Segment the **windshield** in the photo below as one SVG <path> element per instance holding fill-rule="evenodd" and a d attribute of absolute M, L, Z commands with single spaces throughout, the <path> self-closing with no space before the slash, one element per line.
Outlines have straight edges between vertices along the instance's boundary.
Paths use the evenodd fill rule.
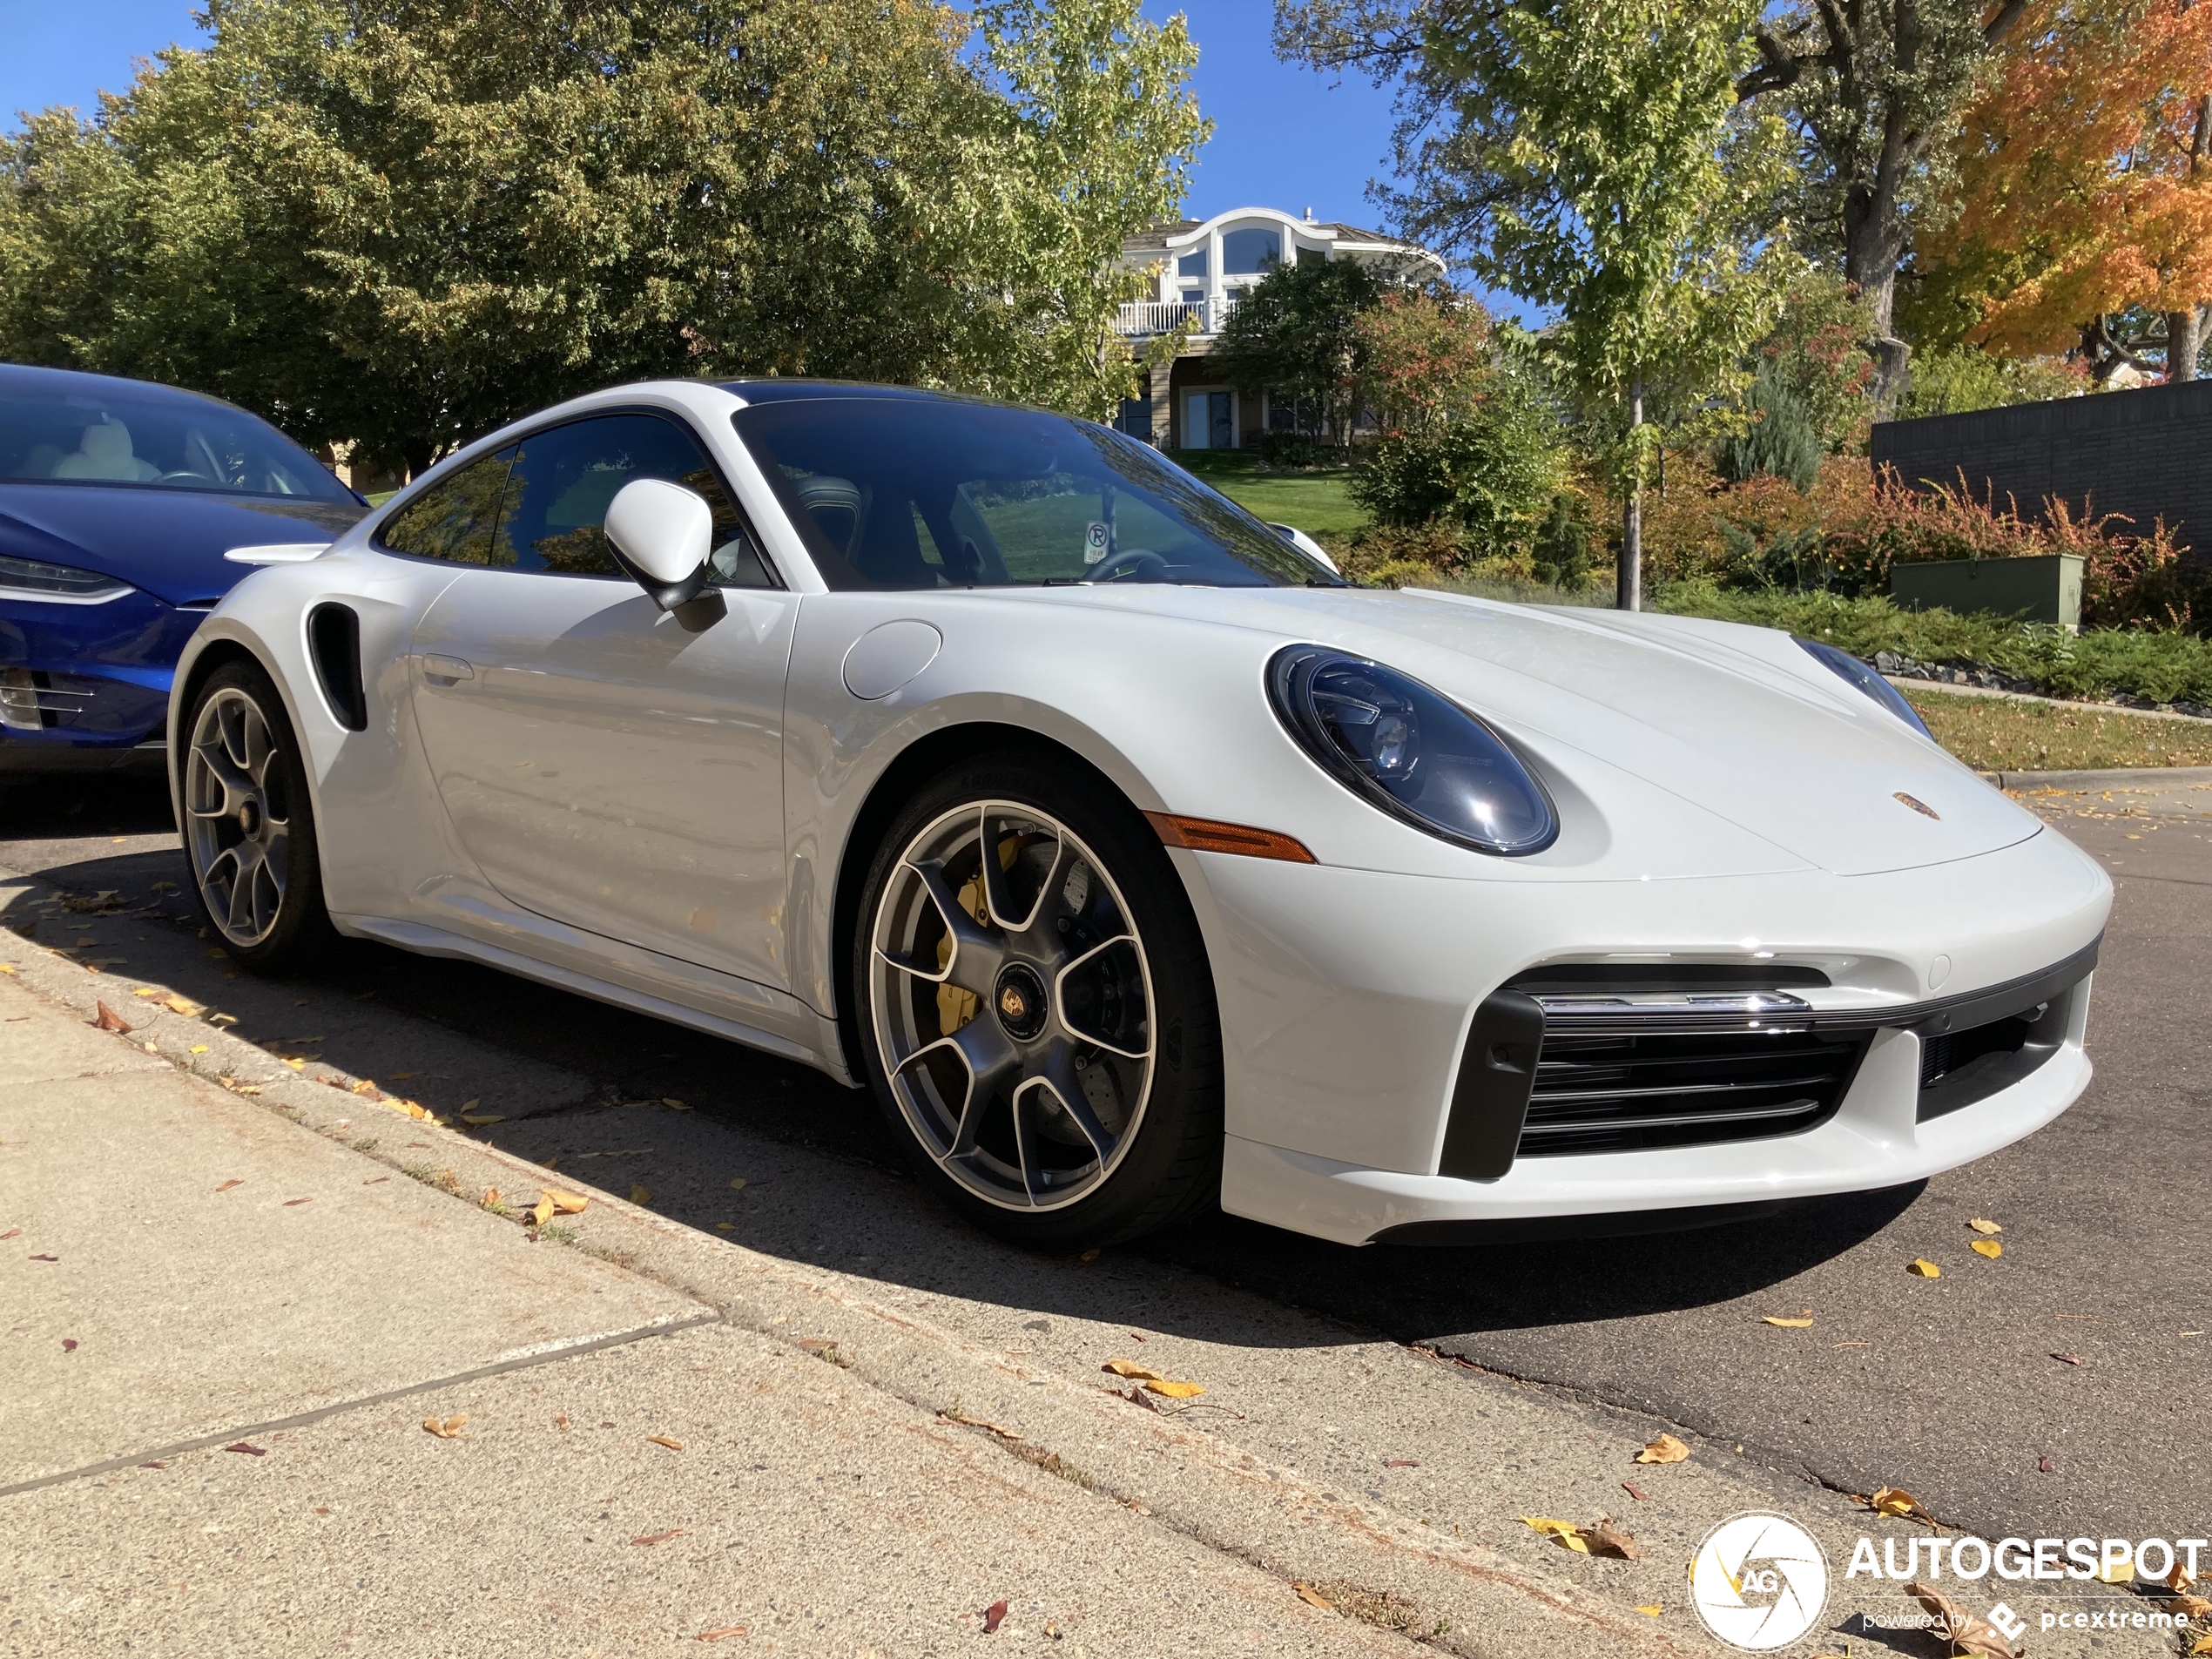
<path fill-rule="evenodd" d="M 119 382 L 87 390 L 85 380 L 75 380 L 68 390 L 0 384 L 0 482 L 121 485 L 354 502 L 354 497 L 307 452 L 251 414 L 213 401 Z"/>
<path fill-rule="evenodd" d="M 1097 582 L 1244 586 L 1339 584 L 1339 580 L 1250 514 L 1139 443 L 1095 424 L 1040 412 L 948 400 L 833 396 L 761 404 L 736 412 L 733 422 L 832 587 L 902 590 Z"/>

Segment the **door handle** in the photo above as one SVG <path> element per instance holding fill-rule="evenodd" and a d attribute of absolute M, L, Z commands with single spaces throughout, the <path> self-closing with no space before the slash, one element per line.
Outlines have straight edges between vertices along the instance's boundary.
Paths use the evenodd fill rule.
<path fill-rule="evenodd" d="M 421 655 L 419 659 L 426 678 L 449 684 L 475 678 L 474 668 L 467 660 L 446 655 L 431 653 Z"/>

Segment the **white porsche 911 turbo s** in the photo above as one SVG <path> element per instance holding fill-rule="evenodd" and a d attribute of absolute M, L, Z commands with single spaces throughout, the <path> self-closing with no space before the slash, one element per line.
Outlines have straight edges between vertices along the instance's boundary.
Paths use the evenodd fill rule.
<path fill-rule="evenodd" d="M 806 1062 L 873 1092 L 934 1184 L 975 1220 L 1036 1245 L 1097 1244 L 1167 1224 L 1204 1204 L 1345 1243 L 1444 1240 L 1490 1219 L 1689 1213 L 1906 1183 L 1983 1156 L 2047 1123 L 2085 1089 L 2087 995 L 2111 889 L 2093 861 L 1934 745 L 1887 684 L 1842 654 L 1777 632 L 1702 621 L 1349 588 L 1307 551 L 1131 439 L 1061 415 L 907 390 L 771 380 L 640 384 L 574 400 L 468 446 L 332 543 L 233 549 L 259 570 L 214 610 L 182 657 L 171 713 L 172 783 L 199 897 L 228 951 L 247 968 L 276 972 L 331 932 L 488 964 Z"/>

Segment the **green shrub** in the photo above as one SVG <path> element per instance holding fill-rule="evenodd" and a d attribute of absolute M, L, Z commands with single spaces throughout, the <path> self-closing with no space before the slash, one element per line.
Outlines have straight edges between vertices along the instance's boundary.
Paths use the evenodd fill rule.
<path fill-rule="evenodd" d="M 1443 522 L 1457 527 L 1472 558 L 1527 553 L 1565 479 L 1564 452 L 1556 415 L 1517 374 L 1501 369 L 1478 402 L 1448 421 L 1393 434 L 1380 442 L 1351 480 L 1352 497 L 1384 526 L 1412 527 Z"/>
<path fill-rule="evenodd" d="M 1774 360 L 1762 361 L 1746 397 L 1747 407 L 1757 419 L 1746 431 L 1722 440 L 1716 459 L 1723 479 L 1737 484 L 1761 472 L 1780 476 L 1804 491 L 1813 487 L 1824 448 L 1804 401 L 1790 386 Z"/>

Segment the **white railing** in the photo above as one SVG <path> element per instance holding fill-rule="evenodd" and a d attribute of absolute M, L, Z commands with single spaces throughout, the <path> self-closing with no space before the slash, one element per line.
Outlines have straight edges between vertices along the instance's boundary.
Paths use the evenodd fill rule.
<path fill-rule="evenodd" d="M 1195 336 L 1204 337 L 1217 334 L 1233 312 L 1242 294 L 1232 293 L 1220 297 L 1197 301 L 1142 301 L 1122 304 L 1116 323 L 1116 333 L 1127 337 L 1146 337 L 1171 332 L 1188 322 Z"/>

